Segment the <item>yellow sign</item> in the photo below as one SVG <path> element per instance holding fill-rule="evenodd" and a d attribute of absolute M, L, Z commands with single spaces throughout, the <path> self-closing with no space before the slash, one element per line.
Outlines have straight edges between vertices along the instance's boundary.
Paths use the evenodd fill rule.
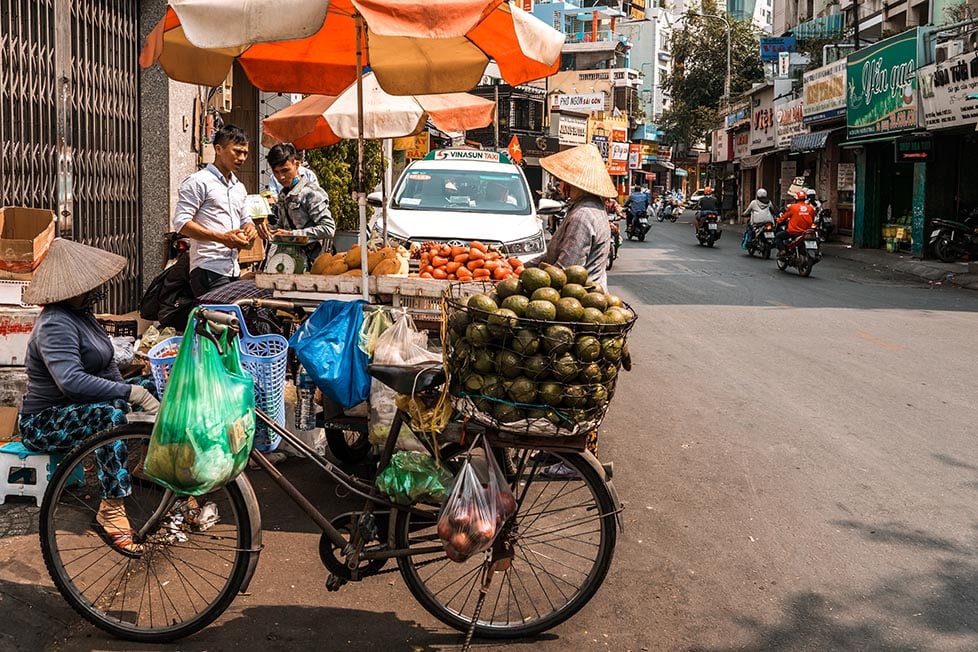
<path fill-rule="evenodd" d="M 415 136 L 406 136 L 406 137 L 393 138 L 392 148 L 395 150 L 407 150 L 412 149 L 415 140 Z"/>
<path fill-rule="evenodd" d="M 408 159 L 423 159 L 428 153 L 430 149 L 429 140 L 429 133 L 425 131 L 414 137 L 414 142 L 411 147 L 406 152 L 405 157 Z"/>

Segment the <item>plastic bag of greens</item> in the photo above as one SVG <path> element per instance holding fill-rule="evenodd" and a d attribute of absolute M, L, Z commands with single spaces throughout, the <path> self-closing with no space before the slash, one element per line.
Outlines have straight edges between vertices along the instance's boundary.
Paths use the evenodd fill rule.
<path fill-rule="evenodd" d="M 452 475 L 443 467 L 439 466 L 430 454 L 413 451 L 399 451 L 393 455 L 389 464 L 377 478 L 376 486 L 390 497 L 392 502 L 403 505 L 408 505 L 418 502 L 439 504 L 444 500 Z"/>
<path fill-rule="evenodd" d="M 144 469 L 149 476 L 180 495 L 201 495 L 234 479 L 245 467 L 253 444 L 255 425 L 255 405 L 253 379 L 241 368 L 237 338 L 227 338 L 227 330 L 221 336 L 223 355 L 212 340 L 195 332 L 196 308 L 190 318 L 168 381 L 147 452 Z"/>
<path fill-rule="evenodd" d="M 360 330 L 358 345 L 361 351 L 369 357 L 373 356 L 376 345 L 379 338 L 392 324 L 392 318 L 386 309 L 382 308 L 378 308 L 367 313 L 364 318 L 363 324 Z"/>

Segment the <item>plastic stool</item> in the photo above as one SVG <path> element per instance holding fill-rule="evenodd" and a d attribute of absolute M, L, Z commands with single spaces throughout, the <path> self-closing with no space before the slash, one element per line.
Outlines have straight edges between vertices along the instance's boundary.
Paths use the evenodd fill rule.
<path fill-rule="evenodd" d="M 0 447 L 0 504 L 4 504 L 6 496 L 33 496 L 39 507 L 50 478 L 49 470 L 52 464 L 51 455 L 44 453 L 36 453 L 25 448 L 21 442 L 12 442 Z M 28 484 L 29 474 L 28 469 L 33 469 L 34 482 Z"/>

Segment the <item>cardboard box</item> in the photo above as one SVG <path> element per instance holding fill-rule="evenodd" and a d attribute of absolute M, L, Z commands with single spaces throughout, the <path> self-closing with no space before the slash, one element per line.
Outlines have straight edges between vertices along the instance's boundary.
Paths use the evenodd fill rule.
<path fill-rule="evenodd" d="M 50 210 L 16 207 L 2 207 L 0 211 L 0 270 L 17 274 L 31 273 L 41 260 L 55 237 L 55 214 Z"/>
<path fill-rule="evenodd" d="M 239 250 L 238 258 L 239 264 L 246 264 L 260 262 L 264 259 L 265 255 L 264 242 L 260 237 L 256 237 L 249 248 Z"/>
<path fill-rule="evenodd" d="M 18 408 L 6 406 L 0 408 L 0 442 L 9 442 L 17 433 L 17 426 Z"/>

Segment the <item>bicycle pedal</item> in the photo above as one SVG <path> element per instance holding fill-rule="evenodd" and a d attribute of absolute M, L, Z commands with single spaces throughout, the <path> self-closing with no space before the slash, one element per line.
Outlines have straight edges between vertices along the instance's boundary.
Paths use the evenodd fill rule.
<path fill-rule="evenodd" d="M 331 592 L 335 592 L 339 590 L 347 581 L 343 578 L 331 573 L 327 578 L 325 584 L 327 591 Z"/>

